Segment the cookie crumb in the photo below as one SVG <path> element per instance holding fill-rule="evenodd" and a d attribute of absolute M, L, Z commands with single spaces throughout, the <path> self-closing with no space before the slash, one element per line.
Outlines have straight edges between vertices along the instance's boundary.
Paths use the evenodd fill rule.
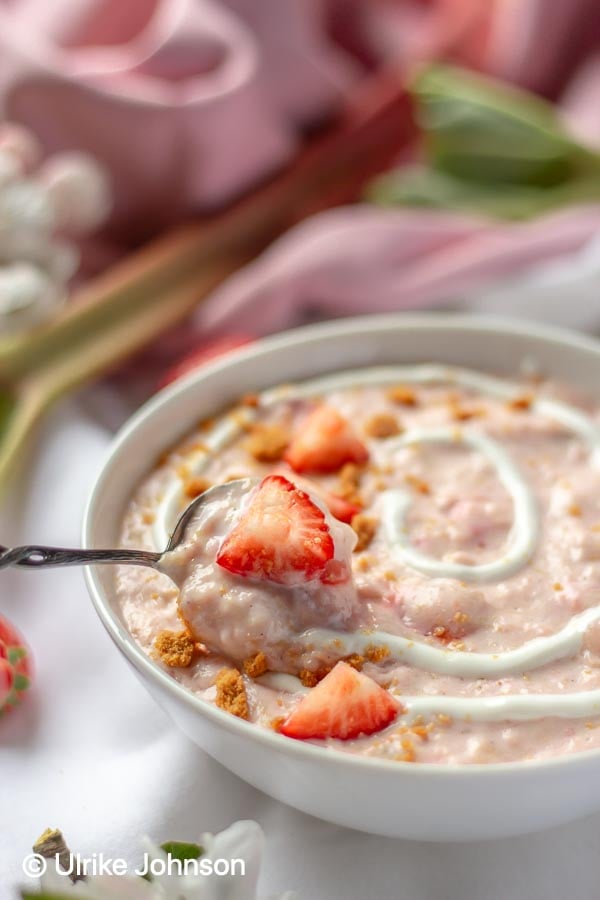
<path fill-rule="evenodd" d="M 511 399 L 507 403 L 508 408 L 514 411 L 528 411 L 534 402 L 534 397 L 530 394 L 522 394 Z"/>
<path fill-rule="evenodd" d="M 365 656 L 370 662 L 377 663 L 381 662 L 385 659 L 390 656 L 390 650 L 387 646 L 379 645 L 368 645 L 365 650 Z"/>
<path fill-rule="evenodd" d="M 217 693 L 215 702 L 218 707 L 240 718 L 248 720 L 249 716 L 248 705 L 246 691 L 242 675 L 237 669 L 231 668 L 223 668 L 218 672 L 215 682 Z"/>
<path fill-rule="evenodd" d="M 367 435 L 374 438 L 386 438 L 395 436 L 401 433 L 402 429 L 397 419 L 394 415 L 387 413 L 378 413 L 370 418 L 365 424 L 364 428 Z"/>
<path fill-rule="evenodd" d="M 245 446 L 247 450 L 254 459 L 260 462 L 275 462 L 281 460 L 290 440 L 289 432 L 279 424 L 261 424 L 253 425 Z"/>
<path fill-rule="evenodd" d="M 317 674 L 306 669 L 304 669 L 299 672 L 298 676 L 303 686 L 311 688 L 317 686 L 319 679 Z"/>
<path fill-rule="evenodd" d="M 436 717 L 439 724 L 445 727 L 449 727 L 453 722 L 452 717 L 446 714 L 442 713 L 438 713 Z"/>
<path fill-rule="evenodd" d="M 212 486 L 212 484 L 208 479 L 201 477 L 194 477 L 186 480 L 184 484 L 184 494 L 190 499 L 194 499 L 202 494 Z"/>
<path fill-rule="evenodd" d="M 347 463 L 341 469 L 339 475 L 339 481 L 334 492 L 343 499 L 360 507 L 364 505 L 358 490 L 364 469 L 365 468 L 353 463 Z"/>
<path fill-rule="evenodd" d="M 169 667 L 178 668 L 186 668 L 190 666 L 193 659 L 195 648 L 195 642 L 187 631 L 177 632 L 163 630 L 156 638 L 154 642 L 154 646 L 162 662 Z"/>
<path fill-rule="evenodd" d="M 403 738 L 401 741 L 401 746 L 404 753 L 398 757 L 399 761 L 410 762 L 414 762 L 416 759 L 416 753 L 413 742 L 408 738 Z"/>
<path fill-rule="evenodd" d="M 409 406 L 413 407 L 418 405 L 417 397 L 415 391 L 410 387 L 402 385 L 396 385 L 388 390 L 386 394 L 388 400 L 399 405 Z"/>
<path fill-rule="evenodd" d="M 580 504 L 574 503 L 569 506 L 567 510 L 570 516 L 576 517 L 580 517 L 582 514 L 582 510 Z"/>
<path fill-rule="evenodd" d="M 286 718 L 285 716 L 280 716 L 272 719 L 269 724 L 272 730 L 279 733 L 284 722 L 285 722 Z"/>
<path fill-rule="evenodd" d="M 355 565 L 356 570 L 360 572 L 365 572 L 369 571 L 373 564 L 373 559 L 369 556 L 365 555 L 358 558 Z"/>
<path fill-rule="evenodd" d="M 260 398 L 258 394 L 254 393 L 248 393 L 242 397 L 240 403 L 244 406 L 254 408 L 258 407 L 260 402 Z"/>
<path fill-rule="evenodd" d="M 450 414 L 455 421 L 468 421 L 474 418 L 479 418 L 483 416 L 484 412 L 483 408 L 472 406 L 470 407 L 464 406 L 459 402 L 453 402 L 449 404 L 450 408 Z"/>
<path fill-rule="evenodd" d="M 417 724 L 410 727 L 410 732 L 416 736 L 421 740 L 425 742 L 429 740 L 429 735 L 430 727 L 426 725 Z"/>
<path fill-rule="evenodd" d="M 357 535 L 358 539 L 353 552 L 360 552 L 366 549 L 371 543 L 376 533 L 378 526 L 378 520 L 375 518 L 362 513 L 358 513 L 352 517 L 351 526 Z"/>
<path fill-rule="evenodd" d="M 345 660 L 343 661 L 357 671 L 361 671 L 363 667 L 366 658 L 358 654 L 353 654 L 343 659 Z"/>
<path fill-rule="evenodd" d="M 263 651 L 259 651 L 244 661 L 243 666 L 245 673 L 252 678 L 257 678 L 265 674 L 268 670 L 268 666 L 266 657 Z"/>
<path fill-rule="evenodd" d="M 423 480 L 418 477 L 411 474 L 406 474 L 405 479 L 406 483 L 410 485 L 413 489 L 420 493 L 424 495 L 429 495 L 431 491 L 429 485 Z"/>

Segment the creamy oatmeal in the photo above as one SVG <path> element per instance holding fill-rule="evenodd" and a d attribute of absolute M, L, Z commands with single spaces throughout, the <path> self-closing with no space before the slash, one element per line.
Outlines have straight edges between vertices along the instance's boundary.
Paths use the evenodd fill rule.
<path fill-rule="evenodd" d="M 189 689 L 232 713 L 295 739 L 325 743 L 347 752 L 404 761 L 477 763 L 544 758 L 600 746 L 600 418 L 597 408 L 562 385 L 504 380 L 466 370 L 426 365 L 378 368 L 340 374 L 247 397 L 212 423 L 206 422 L 162 460 L 137 489 L 123 521 L 122 546 L 162 549 L 178 516 L 192 498 L 213 485 L 236 482 L 202 506 L 187 531 L 185 543 L 165 561 L 165 574 L 130 566 L 118 569 L 117 584 L 124 621 L 138 644 Z"/>

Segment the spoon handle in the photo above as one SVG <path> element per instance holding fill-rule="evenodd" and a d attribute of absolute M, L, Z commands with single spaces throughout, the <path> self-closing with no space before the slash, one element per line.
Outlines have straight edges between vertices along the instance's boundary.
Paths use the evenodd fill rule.
<path fill-rule="evenodd" d="M 0 545 L 0 569 L 12 566 L 22 566 L 36 568 L 62 566 L 96 564 L 131 564 L 155 567 L 163 554 L 147 551 L 123 549 L 90 550 L 57 548 L 31 545 L 9 549 Z"/>

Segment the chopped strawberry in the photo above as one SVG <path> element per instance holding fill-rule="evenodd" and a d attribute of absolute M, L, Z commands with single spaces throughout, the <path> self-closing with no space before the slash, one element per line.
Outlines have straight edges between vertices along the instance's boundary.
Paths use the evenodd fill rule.
<path fill-rule="evenodd" d="M 324 492 L 324 499 L 332 515 L 340 521 L 350 524 L 355 515 L 361 513 L 362 507 L 354 503 L 352 503 L 332 492 L 327 492 Z"/>
<path fill-rule="evenodd" d="M 395 719 L 401 706 L 390 694 L 373 680 L 341 660 L 301 701 L 299 705 L 285 720 L 280 730 L 286 736 L 298 739 L 319 739 L 334 738 L 345 740 L 379 731 Z"/>
<path fill-rule="evenodd" d="M 217 563 L 234 574 L 290 585 L 299 584 L 326 574 L 328 562 L 334 557 L 334 543 L 322 511 L 310 498 L 308 494 L 281 475 L 269 475 L 263 479 L 238 523 L 226 537 L 217 556 Z"/>
<path fill-rule="evenodd" d="M 296 472 L 306 472 L 325 473 L 337 471 L 343 464 L 351 462 L 363 465 L 368 459 L 368 450 L 354 432 L 349 422 L 335 408 L 325 405 L 321 405 L 312 412 L 294 437 L 285 454 L 285 459 Z"/>
<path fill-rule="evenodd" d="M 300 476 L 296 473 L 291 471 L 287 465 L 280 465 L 275 470 L 275 474 L 281 474 L 290 480 L 300 488 L 305 491 L 315 496 L 324 503 L 335 518 L 347 524 L 350 524 L 354 516 L 361 512 L 362 507 L 354 503 L 349 502 L 336 494 L 328 490 L 320 484 Z"/>
<path fill-rule="evenodd" d="M 0 715 L 14 706 L 20 700 L 21 696 L 29 687 L 32 672 L 31 655 L 23 639 L 13 626 L 6 620 L 0 617 Z"/>
<path fill-rule="evenodd" d="M 191 351 L 165 372 L 157 387 L 160 389 L 219 357 L 253 342 L 254 338 L 247 335 L 230 335 L 204 343 L 197 349 Z"/>

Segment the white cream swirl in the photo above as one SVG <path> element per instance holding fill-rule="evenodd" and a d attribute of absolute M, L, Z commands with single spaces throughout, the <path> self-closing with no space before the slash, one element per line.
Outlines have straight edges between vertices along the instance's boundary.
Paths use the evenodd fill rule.
<path fill-rule="evenodd" d="M 445 443 L 462 444 L 478 450 L 484 454 L 495 467 L 499 477 L 513 501 L 514 520 L 505 551 L 499 559 L 478 565 L 468 565 L 439 560 L 420 552 L 412 546 L 405 524 L 405 516 L 411 503 L 411 494 L 401 490 L 386 491 L 383 496 L 383 524 L 390 546 L 403 563 L 432 577 L 454 578 L 463 581 L 485 582 L 501 580 L 513 574 L 527 563 L 535 551 L 539 529 L 536 502 L 531 490 L 510 458 L 496 442 L 483 434 L 450 428 L 415 429 L 388 443 L 395 447 L 427 443 Z"/>

